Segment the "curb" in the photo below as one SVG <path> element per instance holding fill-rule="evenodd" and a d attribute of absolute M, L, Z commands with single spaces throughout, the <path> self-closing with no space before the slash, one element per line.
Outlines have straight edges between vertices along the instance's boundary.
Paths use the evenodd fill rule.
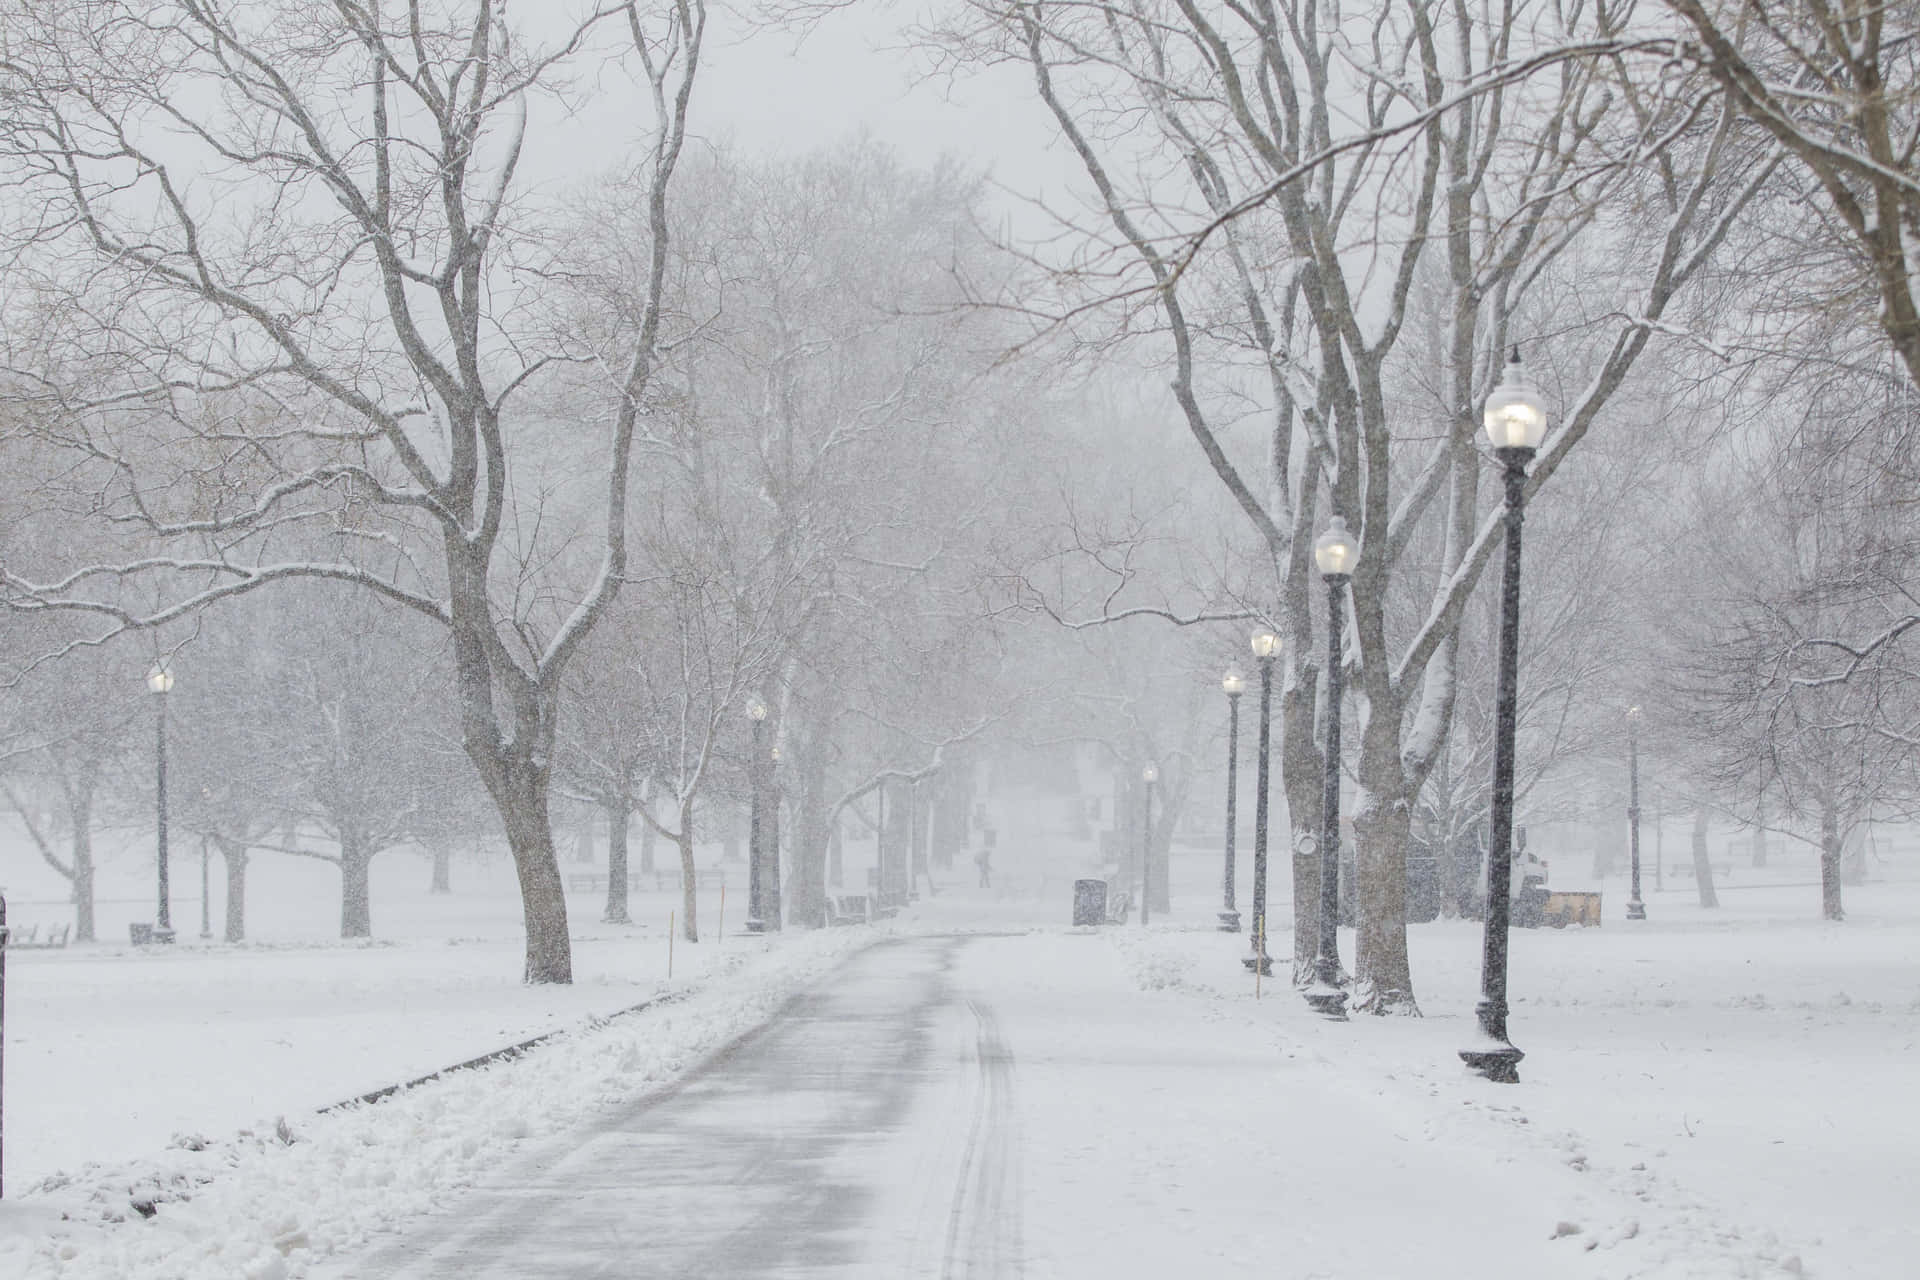
<path fill-rule="evenodd" d="M 376 1103 L 401 1092 L 435 1081 L 452 1074 L 514 1059 L 551 1040 L 593 1029 L 615 1020 L 682 999 L 686 993 L 674 992 L 655 996 L 639 1003 L 604 1015 L 596 1016 L 583 1023 L 554 1030 L 430 1072 L 406 1081 L 388 1085 L 344 1100 L 316 1108 L 313 1114 L 322 1115 L 356 1106 Z"/>

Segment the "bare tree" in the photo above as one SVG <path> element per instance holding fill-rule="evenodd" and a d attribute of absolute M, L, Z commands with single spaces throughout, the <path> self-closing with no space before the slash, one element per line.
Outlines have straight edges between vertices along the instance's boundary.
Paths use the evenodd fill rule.
<path fill-rule="evenodd" d="M 1351 686 L 1366 704 L 1357 768 L 1360 926 L 1356 1008 L 1417 1013 L 1405 941 L 1406 848 L 1414 803 L 1446 740 L 1458 685 L 1458 625 L 1470 593 L 1498 544 L 1499 522 L 1482 514 L 1477 408 L 1509 340 L 1543 324 L 1526 310 L 1568 278 L 1561 257 L 1590 235 L 1607 244 L 1578 261 L 1581 292 L 1616 298 L 1611 315 L 1593 307 L 1546 363 L 1581 381 L 1535 464 L 1529 492 L 1539 490 L 1586 434 L 1763 174 L 1721 195 L 1716 179 L 1732 119 L 1643 95 L 1606 60 L 1532 53 L 1614 36 L 1611 13 L 1540 5 L 1412 5 L 1332 15 L 1311 4 L 1259 5 L 1210 13 L 1179 0 L 1061 7 L 980 0 L 977 29 L 946 37 L 965 56 L 1020 59 L 1085 170 L 1106 227 L 1074 226 L 1085 239 L 1057 312 L 1083 333 L 1089 308 L 1105 305 L 1123 334 L 1155 328 L 1183 424 L 1264 545 L 1277 580 L 1258 603 L 1285 639 L 1281 738 L 1295 853 L 1296 960 L 1311 949 L 1318 808 L 1310 547 L 1322 501 L 1362 534 L 1363 553 L 1352 584 Z M 1405 341 L 1422 289 L 1436 293 L 1433 349 L 1415 353 Z M 1247 417 L 1259 422 L 1258 463 L 1227 427 Z M 1395 614 L 1395 580 L 1417 578 L 1418 609 Z M 1652 172 L 1638 161 L 1678 137 L 1687 143 Z M 1426 566 L 1407 554 L 1416 542 L 1442 548 Z"/>
<path fill-rule="evenodd" d="M 1920 303 L 1915 298 L 1914 271 L 1920 244 L 1920 164 L 1912 144 L 1920 119 L 1912 87 L 1920 72 L 1920 18 L 1910 6 L 1845 0 L 1787 0 L 1762 6 L 1749 0 L 1663 0 L 1666 7 L 1689 27 L 1693 38 L 1672 51 L 1703 66 L 1736 109 L 1776 142 L 1807 186 L 1807 201 L 1796 201 L 1828 243 L 1846 245 L 1852 262 L 1844 276 L 1829 278 L 1823 293 L 1836 302 L 1863 290 L 1879 301 L 1871 316 L 1915 383 L 1920 385 Z"/>
<path fill-rule="evenodd" d="M 1856 832 L 1877 817 L 1906 816 L 1920 800 L 1920 774 L 1913 748 L 1920 743 L 1920 683 L 1902 654 L 1899 638 L 1914 622 L 1911 581 L 1913 530 L 1900 514 L 1908 504 L 1903 485 L 1863 459 L 1834 447 L 1834 433 L 1818 418 L 1797 431 L 1786 454 L 1767 454 L 1705 493 L 1691 530 L 1701 552 L 1700 608 L 1684 630 L 1692 661 L 1677 662 L 1679 693 L 1698 714 L 1693 739 L 1716 795 L 1747 799 L 1763 791 L 1770 799 L 1767 826 L 1812 846 L 1818 853 L 1824 917 L 1842 920 L 1842 859 Z M 1865 647 L 1851 638 L 1864 633 L 1879 637 Z"/>
<path fill-rule="evenodd" d="M 14 812 L 44 862 L 67 882 L 75 913 L 74 939 L 84 942 L 95 941 L 94 838 L 100 803 L 119 780 L 121 765 L 135 740 L 141 672 L 122 655 L 90 654 L 87 662 L 66 664 L 60 671 L 33 671 L 10 691 L 4 753 L 0 753 L 0 795 Z"/>
<path fill-rule="evenodd" d="M 37 576 L 9 563 L 4 594 L 14 609 L 80 609 L 113 631 L 162 626 L 196 609 L 275 581 L 321 577 L 355 584 L 435 622 L 452 641 L 464 745 L 503 818 L 523 897 L 528 981 L 570 981 L 570 944 L 547 807 L 560 679 L 625 578 L 629 476 L 637 425 L 651 411 L 669 259 L 668 188 L 681 151 L 707 16 L 701 0 L 607 3 L 550 49 L 526 49 L 493 0 L 398 7 L 281 2 L 271 14 L 188 0 L 156 23 L 135 0 L 90 5 L 79 23 L 65 6 L 8 5 L 2 137 L 18 207 L 37 210 L 31 225 L 13 224 L 16 276 L 55 303 L 36 350 L 14 360 L 47 444 L 67 451 L 96 512 L 142 540 L 126 559 L 75 564 Z M 515 190 L 535 105 L 565 63 L 610 22 L 624 23 L 652 105 L 651 137 L 638 161 L 648 232 L 647 288 L 617 351 L 552 341 L 530 308 L 558 226 Z M 599 358 L 605 374 L 592 516 L 514 486 L 546 432 L 527 398 L 559 361 Z M 281 559 L 290 533 L 333 528 L 337 557 Z M 114 377 L 73 384 L 63 376 L 76 351 L 115 354 Z M 544 540 L 566 522 L 560 556 Z M 137 583 L 162 605 L 137 605 Z"/>

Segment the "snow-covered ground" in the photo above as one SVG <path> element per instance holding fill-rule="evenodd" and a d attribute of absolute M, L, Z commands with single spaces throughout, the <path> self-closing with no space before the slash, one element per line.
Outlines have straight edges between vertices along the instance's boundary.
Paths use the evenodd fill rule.
<path fill-rule="evenodd" d="M 256 858 L 248 944 L 233 947 L 197 940 L 198 905 L 175 899 L 176 946 L 133 948 L 120 921 L 102 922 L 99 945 L 8 953 L 5 1182 L 13 1194 L 57 1171 L 140 1156 L 182 1135 L 212 1136 L 334 1103 L 531 1037 L 633 1006 L 660 991 L 668 966 L 667 924 L 678 894 L 635 894 L 630 927 L 601 926 L 599 895 L 570 895 L 577 979 L 571 987 L 528 987 L 520 981 L 524 955 L 513 878 L 506 864 L 457 867 L 454 895 L 429 895 L 421 863 L 399 855 L 376 867 L 374 941 L 344 943 L 337 936 L 337 891 L 325 866 L 288 859 Z M 697 979 L 718 961 L 731 939 L 713 940 L 716 890 L 702 896 L 708 917 L 702 945 L 676 942 L 674 979 Z M 9 894 L 15 922 L 53 913 Z M 735 888 L 727 931 L 736 933 L 745 916 Z M 122 905 L 151 920 L 151 903 L 137 899 Z"/>
<path fill-rule="evenodd" d="M 1673 898 L 1653 902 L 1645 926 L 1612 919 L 1600 929 L 1517 931 L 1513 934 L 1511 1036 L 1527 1053 L 1519 1086 L 1493 1087 L 1464 1072 L 1454 1054 L 1469 1043 L 1478 979 L 1478 929 L 1442 922 L 1411 931 L 1424 1018 L 1323 1022 L 1286 986 L 1258 999 L 1217 935 L 1159 929 L 1114 931 L 1139 984 L 1171 1001 L 1201 1002 L 1226 1021 L 1263 1028 L 1280 1058 L 1329 1097 L 1364 1093 L 1411 1145 L 1487 1149 L 1515 1162 L 1515 1196 L 1568 1171 L 1555 1190 L 1562 1208 L 1542 1232 L 1568 1228 L 1567 1248 L 1616 1252 L 1612 1275 L 1681 1277 L 1795 1275 L 1899 1278 L 1920 1274 L 1920 1228 L 1911 1209 L 1920 1193 L 1920 1106 L 1911 1089 L 1920 1035 L 1920 885 L 1868 885 L 1856 891 L 1851 919 L 1838 927 L 1807 918 L 1805 889 L 1743 895 L 1715 914 Z M 1313 1158 L 1342 1159 L 1337 1147 Z"/>
<path fill-rule="evenodd" d="M 256 944 L 133 950 L 116 942 L 8 957 L 6 1202 L 0 1205 L 0 1277 L 292 1277 L 452 1198 L 535 1135 L 551 1138 L 662 1081 L 765 1017 L 871 931 L 728 938 L 676 949 L 674 982 L 665 982 L 668 895 L 640 895 L 632 927 L 600 926 L 594 897 L 573 897 L 578 982 L 571 988 L 522 987 L 512 890 L 497 868 L 464 867 L 451 898 L 426 896 L 420 864 L 397 860 L 375 897 L 376 944 L 325 942 L 332 901 L 274 895 Z M 1847 923 L 1823 924 L 1804 868 L 1782 859 L 1775 888 L 1754 872 L 1705 912 L 1675 879 L 1649 899 L 1649 921 L 1629 926 L 1611 881 L 1603 928 L 1514 932 L 1511 1032 L 1526 1054 L 1520 1086 L 1490 1087 L 1459 1068 L 1478 987 L 1478 926 L 1443 921 L 1410 930 L 1422 1019 L 1317 1020 L 1283 983 L 1256 996 L 1238 958 L 1246 939 L 1211 931 L 1218 856 L 1197 845 L 1177 853 L 1175 910 L 1166 918 L 1063 941 L 1109 948 L 1139 989 L 1138 1018 L 1098 1029 L 1113 1054 L 1129 1034 L 1149 1046 L 1167 1025 L 1243 1059 L 1250 1043 L 1273 1055 L 1275 1085 L 1381 1116 L 1395 1139 L 1351 1155 L 1379 1162 L 1403 1144 L 1409 1155 L 1383 1187 L 1446 1167 L 1449 1152 L 1512 1167 L 1513 1195 L 1544 1207 L 1538 1230 L 1571 1260 L 1565 1275 L 1901 1277 L 1920 1273 L 1920 1236 L 1911 1214 L 1920 1186 L 1920 1106 L 1910 1090 L 1920 1023 L 1920 883 L 1887 878 L 1849 889 Z M 1086 848 L 1004 821 L 993 891 L 973 890 L 963 866 L 900 927 L 1064 931 L 1072 878 L 1090 869 Z M 515 1061 L 448 1078 L 381 1104 L 317 1115 L 314 1108 L 514 1041 L 631 1006 L 667 991 L 675 997 L 642 1013 L 582 1029 Z M 1170 1105 L 1136 1120 L 1151 1133 L 1158 1178 L 1197 1178 L 1220 1163 L 1220 1137 Z M 1244 1110 L 1260 1141 L 1233 1150 L 1311 1169 L 1345 1159 L 1334 1126 L 1280 1132 L 1250 1096 Z M 1322 1231 L 1416 1230 L 1450 1200 L 1354 1204 Z M 1171 1238 L 1143 1245 L 1139 1257 L 1173 1258 Z M 1048 1256 L 1037 1218 L 1026 1223 L 1036 1257 Z M 1054 1255 L 1052 1275 L 1090 1274 Z M 133 1203 L 158 1198 L 158 1213 L 143 1219 Z"/>

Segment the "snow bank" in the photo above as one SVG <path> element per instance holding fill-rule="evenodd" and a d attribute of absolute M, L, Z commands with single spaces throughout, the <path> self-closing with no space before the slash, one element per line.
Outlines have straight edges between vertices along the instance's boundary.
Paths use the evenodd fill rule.
<path fill-rule="evenodd" d="M 442 1078 L 375 1104 L 297 1115 L 215 1140 L 185 1136 L 165 1150 L 133 1161 L 57 1175 L 0 1208 L 0 1275 L 28 1280 L 103 1280 L 164 1275 L 172 1280 L 281 1280 L 303 1274 L 311 1263 L 438 1205 L 510 1156 L 516 1144 L 582 1124 L 603 1108 L 674 1078 L 700 1057 L 759 1024 L 804 985 L 877 935 L 867 930 L 833 930 L 766 941 L 734 939 L 705 978 L 661 987 L 662 1000 L 649 1009 L 560 1036 L 516 1058 Z"/>

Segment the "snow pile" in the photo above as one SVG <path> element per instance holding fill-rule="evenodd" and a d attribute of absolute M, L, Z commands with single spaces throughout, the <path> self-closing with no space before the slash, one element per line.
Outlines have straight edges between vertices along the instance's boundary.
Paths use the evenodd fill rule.
<path fill-rule="evenodd" d="M 1162 945 L 1165 934 L 1120 928 L 1107 930 L 1105 935 L 1118 954 L 1130 979 L 1143 991 L 1175 990 L 1185 987 L 1198 958 L 1189 948 Z"/>
<path fill-rule="evenodd" d="M 598 1110 L 675 1077 L 706 1053 L 765 1021 L 786 999 L 849 952 L 874 940 L 869 930 L 832 930 L 790 937 L 760 948 L 737 946 L 700 983 L 663 987 L 663 1000 L 645 1011 L 562 1035 L 522 1056 L 446 1077 L 376 1104 L 290 1117 L 219 1140 L 184 1135 L 165 1151 L 131 1163 L 54 1176 L 16 1201 L 0 1204 L 0 1275 L 28 1280 L 165 1276 L 182 1280 L 274 1280 L 301 1275 L 313 1260 L 359 1244 L 371 1235 L 439 1205 L 511 1156 L 515 1144 L 577 1126 Z"/>

